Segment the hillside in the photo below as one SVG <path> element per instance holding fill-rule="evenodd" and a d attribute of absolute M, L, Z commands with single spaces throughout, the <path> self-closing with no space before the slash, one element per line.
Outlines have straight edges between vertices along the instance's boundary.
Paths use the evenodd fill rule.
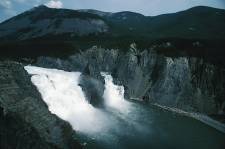
<path fill-rule="evenodd" d="M 120 37 L 125 36 L 149 38 L 153 39 L 160 38 L 187 38 L 191 39 L 195 38 L 206 39 L 225 39 L 225 33 L 224 29 L 225 23 L 225 10 L 201 6 L 192 8 L 181 12 L 170 14 L 166 14 L 152 17 L 132 12 L 125 12 L 111 13 L 94 10 L 78 10 L 58 9 L 54 9 L 44 6 L 40 6 L 32 9 L 10 19 L 0 24 L 0 38 L 5 40 L 9 39 L 24 40 L 32 38 L 37 38 L 47 36 L 58 36 L 65 35 L 71 39 L 78 36 L 103 35 Z"/>

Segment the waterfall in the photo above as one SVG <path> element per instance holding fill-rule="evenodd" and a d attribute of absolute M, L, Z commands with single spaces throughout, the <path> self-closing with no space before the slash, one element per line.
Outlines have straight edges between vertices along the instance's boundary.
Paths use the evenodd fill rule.
<path fill-rule="evenodd" d="M 129 110 L 129 104 L 124 98 L 124 88 L 125 87 L 116 85 L 113 83 L 113 79 L 111 75 L 105 72 L 101 72 L 101 75 L 104 77 L 105 81 L 105 89 L 103 97 L 104 97 L 106 106 L 108 106 L 116 109 L 121 111 L 122 112 L 128 112 Z"/>
<path fill-rule="evenodd" d="M 79 86 L 80 72 L 67 72 L 62 70 L 41 68 L 33 66 L 26 66 L 25 69 L 31 76 L 31 82 L 35 85 L 42 96 L 43 101 L 46 103 L 50 112 L 56 115 L 60 118 L 70 123 L 73 128 L 77 133 L 77 137 L 82 139 L 78 140 L 87 146 L 83 148 L 145 148 L 149 146 L 156 148 L 165 148 L 169 145 L 173 147 L 174 142 L 173 141 L 178 139 L 179 144 L 174 146 L 174 148 L 182 148 L 184 143 L 183 140 L 178 137 L 180 133 L 179 131 L 175 131 L 176 129 L 184 131 L 189 136 L 192 141 L 196 140 L 191 130 L 198 127 L 201 132 L 208 132 L 202 134 L 200 138 L 203 138 L 199 142 L 204 142 L 196 146 L 204 146 L 206 141 L 209 142 L 215 137 L 204 138 L 208 133 L 209 137 L 213 133 L 213 129 L 209 129 L 196 121 L 182 117 L 172 115 L 167 112 L 141 104 L 129 102 L 124 99 L 124 86 L 119 86 L 113 83 L 113 77 L 107 73 L 101 73 L 105 80 L 105 88 L 103 96 L 106 105 L 100 109 L 93 107 L 86 99 L 81 87 Z M 214 142 L 221 138 L 220 144 L 215 148 L 220 148 L 224 146 L 223 136 L 217 132 Z M 191 125 L 188 130 L 186 125 L 187 123 Z M 172 144 L 168 144 L 171 140 L 167 138 L 172 138 Z M 186 148 L 190 148 L 193 146 L 189 146 Z"/>
<path fill-rule="evenodd" d="M 42 96 L 43 101 L 47 104 L 49 111 L 64 120 L 70 123 L 74 130 L 78 132 L 84 133 L 94 138 L 98 138 L 100 134 L 105 136 L 101 139 L 106 138 L 117 137 L 106 132 L 112 131 L 119 132 L 117 124 L 122 121 L 128 123 L 127 119 L 130 120 L 133 118 L 128 118 L 130 103 L 124 99 L 124 86 L 118 86 L 114 84 L 112 76 L 106 73 L 100 73 L 105 79 L 105 89 L 103 97 L 105 102 L 105 109 L 99 109 L 94 107 L 86 100 L 85 95 L 82 89 L 79 85 L 80 72 L 68 72 L 61 70 L 44 68 L 32 66 L 26 66 L 25 69 L 31 76 L 31 82 L 35 85 Z"/>
<path fill-rule="evenodd" d="M 54 69 L 49 69 L 31 66 L 26 66 L 25 69 L 31 76 L 32 74 L 31 80 L 41 94 L 44 101 L 48 106 L 50 112 L 56 115 L 62 119 L 69 122 L 75 130 L 83 132 L 87 132 L 89 133 L 99 131 L 103 128 L 103 114 L 97 109 L 96 109 L 86 101 L 85 96 L 81 88 L 78 84 L 79 84 L 79 78 L 81 74 L 80 72 L 68 72 L 60 70 Z"/>

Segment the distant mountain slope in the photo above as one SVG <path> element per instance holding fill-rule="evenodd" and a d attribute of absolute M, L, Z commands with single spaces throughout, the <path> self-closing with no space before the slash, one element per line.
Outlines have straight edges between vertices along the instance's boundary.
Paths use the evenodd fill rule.
<path fill-rule="evenodd" d="M 12 39 L 22 39 L 20 40 L 39 37 L 48 35 L 49 34 L 54 35 L 58 35 L 66 33 L 70 33 L 72 35 L 70 36 L 77 35 L 83 36 L 81 35 L 95 34 L 105 32 L 108 30 L 107 24 L 97 15 L 92 14 L 84 12 L 79 12 L 74 10 L 60 9 L 52 9 L 45 6 L 40 6 L 32 9 L 10 19 L 0 24 L 0 37 Z"/>
<path fill-rule="evenodd" d="M 170 35 L 170 37 L 174 37 L 201 38 L 225 38 L 225 32 L 224 28 L 225 24 L 225 10 L 217 9 L 208 7 L 198 6 L 200 7 L 195 7 L 184 11 L 172 14 L 162 15 L 155 17 L 151 18 L 150 21 L 150 27 L 152 27 L 151 31 L 150 29 L 150 34 L 156 35 L 158 31 L 160 33 L 162 37 Z"/>
<path fill-rule="evenodd" d="M 0 38 L 6 39 L 17 39 L 21 40 L 34 38 L 48 36 L 54 37 L 60 35 L 66 35 L 70 38 L 91 35 L 101 35 L 103 34 L 112 37 L 124 36 L 135 37 L 142 37 L 152 39 L 161 38 L 206 39 L 225 39 L 225 10 L 201 6 L 196 7 L 180 12 L 152 17 L 132 12 L 121 12 L 115 13 L 103 12 L 95 10 L 80 10 L 56 9 L 48 8 L 44 6 L 40 6 L 32 9 L 10 19 L 0 24 Z"/>
<path fill-rule="evenodd" d="M 176 13 L 168 14 L 161 15 L 153 17 L 149 17 L 134 13 L 130 12 L 126 12 L 116 13 L 112 15 L 105 17 L 112 26 L 115 32 L 114 33 L 120 34 L 121 32 L 129 34 L 146 36 L 154 38 L 156 37 L 161 38 L 169 38 L 173 37 L 186 38 L 225 38 L 225 30 L 223 29 L 225 25 L 225 10 L 207 7 L 199 6 L 200 7 L 195 7 L 187 10 Z"/>

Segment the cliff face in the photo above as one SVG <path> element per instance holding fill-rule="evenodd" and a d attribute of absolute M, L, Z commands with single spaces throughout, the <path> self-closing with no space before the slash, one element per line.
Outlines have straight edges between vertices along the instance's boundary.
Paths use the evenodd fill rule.
<path fill-rule="evenodd" d="M 1 136 L 1 148 L 9 149 L 12 148 L 30 149 L 31 148 L 37 149 L 42 148 L 61 148 L 66 149 L 74 147 L 81 148 L 77 142 L 74 138 L 74 132 L 69 124 L 61 120 L 57 117 L 49 112 L 47 105 L 43 102 L 39 93 L 34 86 L 33 86 L 27 73 L 23 68 L 23 65 L 15 62 L 8 62 L 0 62 L 0 111 L 1 117 L 0 121 L 1 131 L 0 138 Z"/>
<path fill-rule="evenodd" d="M 158 103 L 162 105 L 179 108 L 188 111 L 199 112 L 207 114 L 224 114 L 225 104 L 224 97 L 225 79 L 224 81 L 225 70 L 216 66 L 206 62 L 202 59 L 196 58 L 179 57 L 175 58 L 168 57 L 158 54 L 152 50 L 145 50 L 141 52 L 135 48 L 134 44 L 127 52 L 121 52 L 121 50 L 111 50 L 94 47 L 86 51 L 69 57 L 68 59 L 64 60 L 43 57 L 38 60 L 36 65 L 43 67 L 57 68 L 69 71 L 80 71 L 90 78 L 95 79 L 96 88 L 100 88 L 100 90 L 105 90 L 102 86 L 104 82 L 100 72 L 110 72 L 114 78 L 115 84 L 122 85 L 125 87 L 125 94 L 127 99 L 148 100 L 153 103 Z M 101 95 L 103 91 L 95 91 L 93 94 Z M 81 83 L 86 81 L 87 79 L 81 79 Z M 83 85 L 83 90 L 87 91 Z"/>

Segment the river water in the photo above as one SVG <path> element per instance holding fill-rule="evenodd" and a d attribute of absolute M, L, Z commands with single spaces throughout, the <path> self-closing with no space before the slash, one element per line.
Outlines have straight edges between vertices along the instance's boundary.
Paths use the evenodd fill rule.
<path fill-rule="evenodd" d="M 124 99 L 124 87 L 113 84 L 113 79 L 110 74 L 102 73 L 101 74 L 105 79 L 104 104 L 104 108 L 96 108 L 88 103 L 82 90 L 79 83 L 80 72 L 70 72 L 54 69 L 49 69 L 31 66 L 26 66 L 25 68 L 28 73 L 32 75 L 31 79 L 33 83 L 37 88 L 41 94 L 43 99 L 48 106 L 50 111 L 58 116 L 62 119 L 69 122 L 73 128 L 77 133 L 77 137 L 84 147 L 88 149 L 225 149 L 225 134 L 218 131 L 217 130 L 194 119 L 160 109 L 151 105 L 145 103 L 130 101 Z"/>

